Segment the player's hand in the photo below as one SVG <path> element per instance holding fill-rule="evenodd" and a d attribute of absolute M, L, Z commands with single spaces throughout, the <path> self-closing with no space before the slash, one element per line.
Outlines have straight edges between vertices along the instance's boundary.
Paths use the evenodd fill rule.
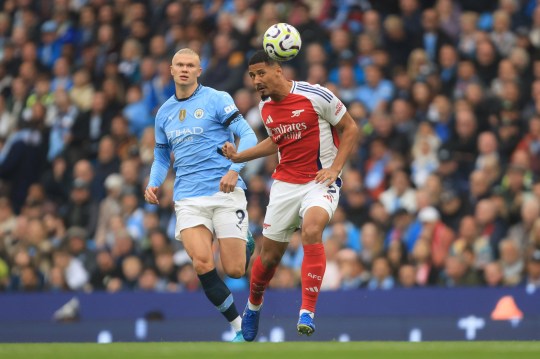
<path fill-rule="evenodd" d="M 232 143 L 228 142 L 225 142 L 221 149 L 224 156 L 233 162 L 237 162 L 235 160 L 237 153 L 236 147 Z"/>
<path fill-rule="evenodd" d="M 144 195 L 145 201 L 151 204 L 159 204 L 159 199 L 158 201 L 157 193 L 158 187 L 147 187 Z"/>
<path fill-rule="evenodd" d="M 238 176 L 239 176 L 238 172 L 231 170 L 229 170 L 222 178 L 220 182 L 220 191 L 226 193 L 228 193 L 233 192 L 236 186 L 238 180 Z"/>
<path fill-rule="evenodd" d="M 331 168 L 325 168 L 318 171 L 316 176 L 315 178 L 315 182 L 318 183 L 323 183 L 327 185 L 328 187 L 333 184 L 336 180 L 340 172 Z"/>

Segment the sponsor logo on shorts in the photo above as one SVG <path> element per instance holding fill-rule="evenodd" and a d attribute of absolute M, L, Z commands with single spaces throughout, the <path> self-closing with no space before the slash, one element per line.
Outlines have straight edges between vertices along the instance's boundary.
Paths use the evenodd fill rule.
<path fill-rule="evenodd" d="M 329 194 L 326 194 L 322 196 L 327 199 L 330 203 L 333 203 L 334 198 L 330 195 Z"/>
<path fill-rule="evenodd" d="M 266 223 L 263 223 L 263 228 L 265 229 L 269 229 L 267 228 L 271 227 L 271 225 Z"/>

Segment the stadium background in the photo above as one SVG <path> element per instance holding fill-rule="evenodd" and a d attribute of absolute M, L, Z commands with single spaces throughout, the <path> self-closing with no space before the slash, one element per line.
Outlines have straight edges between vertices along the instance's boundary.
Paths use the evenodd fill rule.
<path fill-rule="evenodd" d="M 203 69 L 202 83 L 230 93 L 261 140 L 265 136 L 246 68 L 247 57 L 262 44 L 261 36 L 269 25 L 282 21 L 293 24 L 302 33 L 303 46 L 299 57 L 283 65 L 288 78 L 322 84 L 340 96 L 363 133 L 346 169 L 340 209 L 324 234 L 328 263 L 323 288 L 329 291 L 394 291 L 398 288 L 415 288 L 495 287 L 533 295 L 540 286 L 540 8 L 535 0 L 465 1 L 438 0 L 256 1 L 4 0 L 0 7 L 0 296 L 17 301 L 15 293 L 60 292 L 66 295 L 94 292 L 195 292 L 200 295 L 198 280 L 180 243 L 173 240 L 172 176 L 161 188 L 160 206 L 146 206 L 142 197 L 153 155 L 153 113 L 175 91 L 168 69 L 173 52 L 187 46 L 200 52 Z M 242 175 L 248 184 L 250 228 L 259 237 L 276 157 L 250 162 Z M 297 291 L 302 253 L 299 236 L 295 236 L 272 283 L 272 290 Z M 242 294 L 248 281 L 226 279 L 232 290 Z"/>

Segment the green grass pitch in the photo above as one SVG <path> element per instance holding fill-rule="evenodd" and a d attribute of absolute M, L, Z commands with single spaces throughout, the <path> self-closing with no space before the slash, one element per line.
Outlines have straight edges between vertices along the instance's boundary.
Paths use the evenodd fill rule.
<path fill-rule="evenodd" d="M 192 358 L 202 359 L 215 358 L 288 359 L 335 359 L 348 358 L 371 359 L 525 359 L 540 359 L 540 342 L 427 342 L 417 343 L 395 342 L 298 342 L 276 343 L 220 343 L 216 342 L 178 343 L 165 342 L 161 343 L 123 343 L 101 344 L 76 343 L 34 344 L 0 344 L 0 359 L 14 359 L 18 358 L 31 359 L 103 359 L 108 358 L 123 359 L 152 358 L 160 359 L 173 358 L 177 359 Z"/>

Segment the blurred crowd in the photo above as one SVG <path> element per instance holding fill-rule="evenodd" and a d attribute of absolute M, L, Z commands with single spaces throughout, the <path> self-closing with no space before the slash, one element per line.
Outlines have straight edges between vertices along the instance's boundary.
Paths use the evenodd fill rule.
<path fill-rule="evenodd" d="M 142 197 L 153 158 L 154 136 L 153 117 L 160 105 L 175 92 L 169 69 L 172 54 L 187 46 L 200 53 L 203 72 L 201 83 L 230 93 L 261 141 L 266 136 L 257 108 L 259 99 L 246 73 L 248 57 L 261 46 L 263 32 L 274 23 L 287 22 L 299 29 L 304 44 L 298 58 L 283 64 L 287 78 L 325 85 L 340 97 L 361 129 L 361 137 L 345 171 L 339 209 L 324 233 L 327 266 L 323 290 L 382 289 L 439 286 L 525 287 L 529 292 L 540 288 L 540 7 L 537 0 L 314 0 L 290 1 L 231 0 L 0 0 L 0 291 L 161 291 L 176 292 L 200 290 L 198 279 L 181 243 L 174 239 L 175 216 L 172 198 L 173 178 L 172 173 L 160 189 L 160 205 L 147 205 Z M 259 243 L 276 156 L 250 162 L 242 174 L 248 185 L 250 228 Z M 299 288 L 302 242 L 296 233 L 272 282 L 271 288 Z M 232 290 L 247 290 L 247 279 L 225 279 Z"/>

